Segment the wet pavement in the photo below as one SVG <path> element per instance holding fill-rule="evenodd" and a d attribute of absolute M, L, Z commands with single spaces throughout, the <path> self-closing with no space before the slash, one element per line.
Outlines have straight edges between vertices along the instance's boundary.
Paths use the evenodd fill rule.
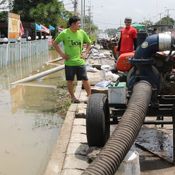
<path fill-rule="evenodd" d="M 1 70 L 0 87 L 0 149 L 0 175 L 42 175 L 44 172 L 52 151 L 54 147 L 59 134 L 60 129 L 62 125 L 63 121 L 62 117 L 55 111 L 56 105 L 56 90 L 59 78 L 63 79 L 63 73 L 56 73 L 29 83 L 21 84 L 14 86 L 10 86 L 12 82 L 25 77 L 26 76 L 42 70 L 43 69 L 49 69 L 46 65 L 40 67 L 36 70 L 32 70 L 30 65 L 26 63 L 24 64 L 19 64 L 9 68 L 4 68 L 4 70 Z"/>
<path fill-rule="evenodd" d="M 138 146 L 147 150 L 171 163 L 173 162 L 173 136 L 172 132 L 167 133 L 161 129 L 154 127 L 155 128 L 143 127 L 140 132 L 138 137 L 137 138 L 136 143 Z"/>

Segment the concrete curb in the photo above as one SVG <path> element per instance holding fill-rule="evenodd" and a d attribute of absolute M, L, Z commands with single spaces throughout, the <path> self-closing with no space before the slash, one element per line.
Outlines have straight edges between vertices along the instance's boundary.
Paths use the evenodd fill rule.
<path fill-rule="evenodd" d="M 69 143 L 72 130 L 72 128 L 75 116 L 75 112 L 77 108 L 77 104 L 71 104 L 66 115 L 65 119 L 60 132 L 57 142 L 54 149 L 52 153 L 45 172 L 44 175 L 60 175 L 64 165 L 67 148 Z M 81 93 L 82 87 L 82 82 L 78 82 L 78 83 L 75 90 L 75 94 L 77 98 L 79 98 Z"/>

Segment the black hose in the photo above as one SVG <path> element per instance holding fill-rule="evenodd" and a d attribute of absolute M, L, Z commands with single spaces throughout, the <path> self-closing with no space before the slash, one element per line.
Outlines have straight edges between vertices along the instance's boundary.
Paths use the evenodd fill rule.
<path fill-rule="evenodd" d="M 150 84 L 145 81 L 141 81 L 134 86 L 132 95 L 129 101 L 128 106 L 119 123 L 108 141 L 104 147 L 101 151 L 99 155 L 89 166 L 82 174 L 83 175 L 113 175 L 117 170 L 120 164 L 125 157 L 128 152 L 133 144 L 143 124 L 146 115 L 147 109 L 151 99 L 152 92 L 152 88 Z"/>

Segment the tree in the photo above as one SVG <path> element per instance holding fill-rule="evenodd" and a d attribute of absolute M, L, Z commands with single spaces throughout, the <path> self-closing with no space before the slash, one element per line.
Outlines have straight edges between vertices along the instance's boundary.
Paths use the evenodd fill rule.
<path fill-rule="evenodd" d="M 162 18 L 157 22 L 154 24 L 159 25 L 161 24 L 162 25 L 172 25 L 173 26 L 175 22 L 175 20 L 169 16 L 167 16 Z"/>
<path fill-rule="evenodd" d="M 34 8 L 31 9 L 30 12 L 29 11 L 31 17 L 37 22 L 42 23 L 46 25 L 53 24 L 53 23 L 56 24 L 58 23 L 58 20 L 60 17 L 61 12 L 63 11 L 64 7 L 62 3 L 57 1 L 58 0 L 52 0 L 52 2 L 47 3 L 49 4 L 40 3 Z"/>
<path fill-rule="evenodd" d="M 12 0 L 6 1 L 8 0 L 0 0 L 0 11 L 7 11 L 12 8 L 12 3 L 13 5 Z"/>
<path fill-rule="evenodd" d="M 84 30 L 89 34 L 92 41 L 95 41 L 96 39 L 96 32 L 98 29 L 99 28 L 95 25 L 94 24 L 90 17 L 89 16 L 85 16 L 84 20 L 85 22 L 84 26 Z"/>
<path fill-rule="evenodd" d="M 36 7 L 35 2 L 32 1 L 34 0 L 29 1 L 31 0 L 21 0 L 23 1 L 19 0 L 14 0 L 13 7 L 13 8 L 12 12 L 16 13 L 20 15 L 22 21 L 29 21 L 27 22 L 33 21 L 33 20 L 30 15 L 30 11 L 33 6 L 35 8 Z"/>
<path fill-rule="evenodd" d="M 146 26 L 146 27 L 154 25 L 153 24 L 153 22 L 149 20 L 144 20 L 144 21 L 139 24 L 142 24 Z"/>
<path fill-rule="evenodd" d="M 85 22 L 84 29 L 88 34 L 93 33 L 99 28 L 93 24 L 93 22 L 89 16 L 85 16 L 84 20 Z"/>
<path fill-rule="evenodd" d="M 70 18 L 68 17 L 72 14 L 71 13 L 65 10 L 64 5 L 62 1 L 54 0 L 31 0 L 21 0 L 14 0 L 13 11 L 13 12 L 18 14 L 22 17 L 21 18 L 22 21 L 33 22 L 41 23 L 48 26 L 49 25 L 57 26 L 61 21 L 61 25 L 65 27 L 66 25 L 65 19 Z"/>
<path fill-rule="evenodd" d="M 7 15 L 8 17 L 7 12 L 1 12 L 0 15 L 0 22 L 6 22 L 7 24 L 8 18 L 7 19 Z"/>

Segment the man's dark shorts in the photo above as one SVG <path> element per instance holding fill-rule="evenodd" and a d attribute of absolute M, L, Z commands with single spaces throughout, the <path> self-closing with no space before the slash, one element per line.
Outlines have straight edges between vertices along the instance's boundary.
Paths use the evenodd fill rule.
<path fill-rule="evenodd" d="M 86 66 L 84 65 L 80 66 L 65 66 L 65 76 L 67 81 L 73 81 L 76 74 L 77 80 L 88 80 L 86 69 Z"/>

